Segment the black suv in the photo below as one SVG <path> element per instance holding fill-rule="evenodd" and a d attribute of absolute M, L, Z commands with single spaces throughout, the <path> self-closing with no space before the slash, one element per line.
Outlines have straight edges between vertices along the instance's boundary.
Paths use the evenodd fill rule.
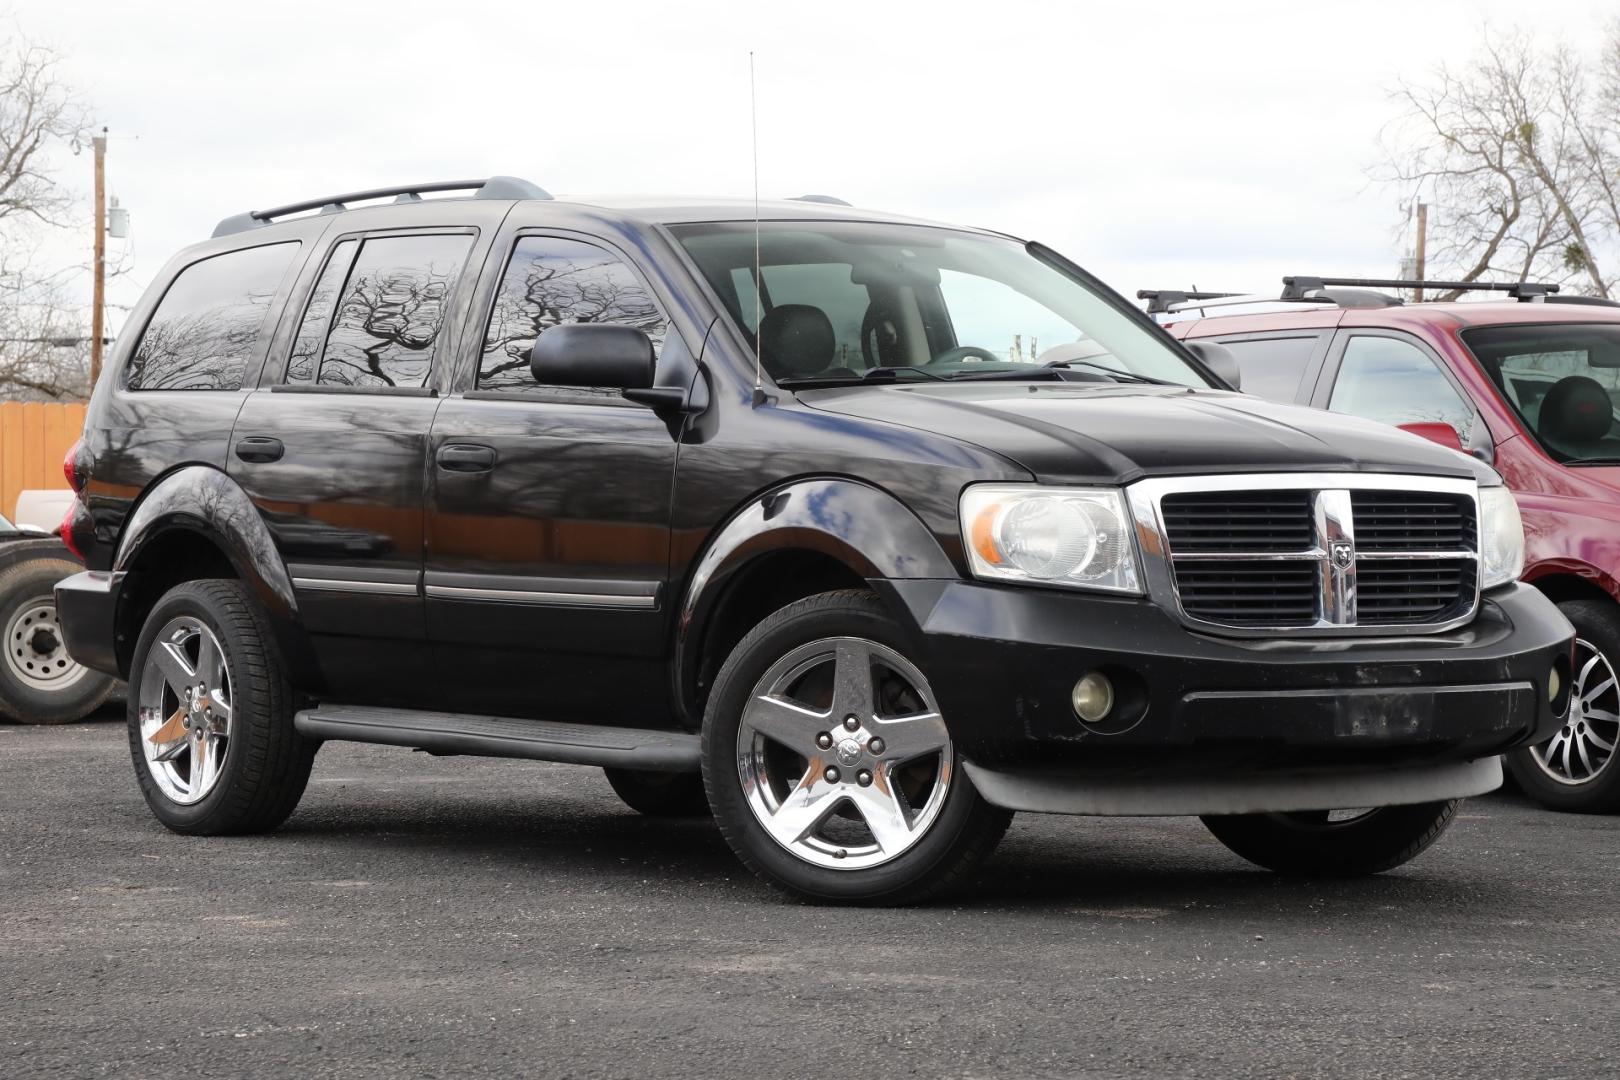
<path fill-rule="evenodd" d="M 1549 736 L 1567 707 L 1572 630 L 1548 599 L 1516 582 L 1524 539 L 1513 499 L 1486 465 L 1387 427 L 1231 393 L 1232 359 L 1220 346 L 1183 347 L 1116 294 L 1041 244 L 857 210 L 824 196 L 754 205 L 704 200 L 553 199 L 529 182 L 500 177 L 337 196 L 232 218 L 168 265 L 137 309 L 94 396 L 71 470 L 80 502 L 63 531 L 90 566 L 56 593 L 72 655 L 129 681 L 129 735 L 136 774 L 151 809 L 171 830 L 207 834 L 265 831 L 292 813 L 323 739 L 599 765 L 629 805 L 652 815 L 711 811 L 741 860 L 774 885 L 820 901 L 905 902 L 955 882 L 998 841 L 1013 811 L 1202 816 L 1224 844 L 1283 873 L 1369 874 L 1408 860 L 1442 832 L 1460 799 L 1498 786 L 1502 752 Z"/>

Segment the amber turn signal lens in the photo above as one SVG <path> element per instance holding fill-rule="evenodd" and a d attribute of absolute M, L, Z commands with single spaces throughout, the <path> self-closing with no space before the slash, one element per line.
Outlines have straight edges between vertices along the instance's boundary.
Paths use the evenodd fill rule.
<path fill-rule="evenodd" d="M 998 502 L 990 504 L 981 510 L 972 522 L 970 540 L 975 551 L 987 564 L 1000 565 L 1004 561 L 994 542 L 993 531 L 994 522 L 1003 504 Z"/>

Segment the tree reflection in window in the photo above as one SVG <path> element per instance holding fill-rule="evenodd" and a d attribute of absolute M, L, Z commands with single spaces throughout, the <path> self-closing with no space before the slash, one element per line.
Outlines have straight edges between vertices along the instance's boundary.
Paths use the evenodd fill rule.
<path fill-rule="evenodd" d="M 299 245 L 295 243 L 280 243 L 235 251 L 208 258 L 186 267 L 168 288 L 147 325 L 126 372 L 126 385 L 133 390 L 238 390 L 279 286 Z"/>
<path fill-rule="evenodd" d="M 335 246 L 321 275 L 311 292 L 290 356 L 286 378 L 288 382 L 309 382 L 314 379 L 317 359 L 320 355 L 331 323 L 336 300 L 347 278 L 359 242 L 351 239 L 343 241 Z"/>
<path fill-rule="evenodd" d="M 600 322 L 634 326 L 649 335 L 656 351 L 661 350 L 666 324 L 640 281 L 618 257 L 592 245 L 558 238 L 530 236 L 518 240 L 496 298 L 483 349 L 478 380 L 478 390 L 519 391 L 538 389 L 529 368 L 530 353 L 539 334 L 548 327 L 568 323 Z"/>
<path fill-rule="evenodd" d="M 317 382 L 327 385 L 394 387 L 419 387 L 425 385 L 448 302 L 473 239 L 464 233 L 376 238 L 365 242 L 349 273 L 320 364 Z"/>

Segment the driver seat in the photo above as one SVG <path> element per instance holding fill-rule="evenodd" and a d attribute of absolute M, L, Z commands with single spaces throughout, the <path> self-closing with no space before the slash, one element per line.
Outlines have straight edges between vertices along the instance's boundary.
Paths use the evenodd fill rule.
<path fill-rule="evenodd" d="M 802 378 L 822 373 L 832 366 L 836 351 L 836 335 L 828 315 L 818 307 L 802 304 L 782 304 L 771 309 L 761 320 L 759 337 L 762 363 L 774 377 Z"/>

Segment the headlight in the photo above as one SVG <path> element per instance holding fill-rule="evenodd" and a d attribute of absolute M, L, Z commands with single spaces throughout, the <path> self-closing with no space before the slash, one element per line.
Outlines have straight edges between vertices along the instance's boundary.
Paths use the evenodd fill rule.
<path fill-rule="evenodd" d="M 961 524 L 974 576 L 981 578 L 1134 593 L 1141 592 L 1131 525 L 1121 490 L 1108 488 L 1063 488 L 1034 485 L 975 485 L 964 490 L 960 505 Z"/>
<path fill-rule="evenodd" d="M 1520 512 L 1511 491 L 1504 487 L 1490 487 L 1479 490 L 1482 588 L 1487 589 L 1509 583 L 1517 579 L 1523 571 L 1525 542 Z"/>

